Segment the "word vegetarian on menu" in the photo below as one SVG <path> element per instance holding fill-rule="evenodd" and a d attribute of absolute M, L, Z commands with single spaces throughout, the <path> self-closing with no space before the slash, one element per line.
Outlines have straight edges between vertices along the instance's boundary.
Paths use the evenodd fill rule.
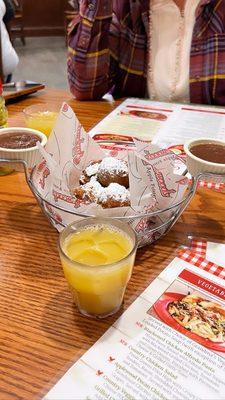
<path fill-rule="evenodd" d="M 123 399 L 132 400 L 142 399 L 165 400 L 215 400 L 225 399 L 225 269 L 211 262 L 207 262 L 201 255 L 192 255 L 188 254 L 175 258 L 170 264 L 159 276 L 136 300 L 127 310 L 81 359 L 75 363 L 46 396 L 46 400 L 60 399 L 111 400 Z"/>
<path fill-rule="evenodd" d="M 121 142 L 127 142 L 127 146 L 133 137 L 147 139 L 163 148 L 180 148 L 187 140 L 200 137 L 211 137 L 221 139 L 225 139 L 225 112 L 224 108 L 195 105 L 188 105 L 172 103 L 155 102 L 154 101 L 131 98 L 126 100 L 122 103 L 111 113 L 98 124 L 89 132 L 91 136 L 98 140 Z"/>

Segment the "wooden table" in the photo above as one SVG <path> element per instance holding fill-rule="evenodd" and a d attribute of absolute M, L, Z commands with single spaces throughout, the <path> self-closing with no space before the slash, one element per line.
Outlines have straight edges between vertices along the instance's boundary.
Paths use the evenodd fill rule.
<path fill-rule="evenodd" d="M 58 234 L 45 218 L 25 182 L 23 174 L 15 173 L 8 176 L 0 177 L 1 230 L 0 293 L 0 399 L 40 399 L 79 357 L 102 335 L 119 315 L 101 321 L 97 321 L 81 316 L 73 305 L 61 267 L 56 246 Z M 225 231 L 225 209 L 224 194 L 210 190 L 200 189 L 191 204 L 167 236 L 159 240 L 154 244 L 138 251 L 135 268 L 125 296 L 124 308 L 128 307 L 170 261 L 179 245 L 187 242 L 188 235 L 203 236 L 216 241 L 224 241 Z M 63 101 L 67 101 L 73 108 L 84 127 L 88 130 L 114 108 L 118 103 L 111 104 L 106 102 L 80 102 L 73 100 L 68 92 L 56 90 L 47 90 L 41 94 L 30 97 L 14 104 L 8 105 L 10 126 L 24 126 L 23 116 L 21 112 L 24 107 L 36 103 L 54 104 L 59 107 Z"/>

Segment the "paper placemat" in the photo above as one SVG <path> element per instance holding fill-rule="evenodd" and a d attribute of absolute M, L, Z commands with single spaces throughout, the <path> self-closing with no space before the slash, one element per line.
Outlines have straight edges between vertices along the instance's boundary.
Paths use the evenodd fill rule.
<path fill-rule="evenodd" d="M 196 242 L 192 244 L 192 249 L 184 249 L 136 300 L 114 324 L 80 360 L 76 362 L 46 396 L 46 400 L 83 400 L 127 399 L 132 400 L 141 399 L 166 400 L 170 399 L 183 400 L 212 400 L 225 398 L 225 331 L 219 333 L 213 327 L 216 323 L 216 312 L 222 319 L 225 312 L 225 270 L 220 266 L 204 258 L 201 253 L 205 252 L 205 243 Z M 207 331 L 206 327 L 206 318 L 214 318 L 214 325 L 210 322 Z M 201 321 L 193 323 L 193 311 Z M 186 320 L 184 320 L 180 309 L 184 312 Z M 193 252 L 194 247 L 199 254 Z"/>

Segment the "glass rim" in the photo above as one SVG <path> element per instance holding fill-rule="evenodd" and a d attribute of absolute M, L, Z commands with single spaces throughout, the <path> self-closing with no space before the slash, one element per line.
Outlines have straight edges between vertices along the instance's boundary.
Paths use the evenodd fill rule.
<path fill-rule="evenodd" d="M 26 116 L 31 116 L 36 112 L 40 111 L 45 112 L 54 112 L 58 114 L 60 111 L 60 107 L 57 108 L 57 107 L 50 105 L 39 103 L 35 104 L 33 104 L 26 107 L 22 110 L 23 114 Z M 39 110 L 39 108 L 41 109 L 42 107 L 42 110 Z M 35 109 L 36 107 L 36 111 Z"/>
<path fill-rule="evenodd" d="M 94 266 L 93 266 L 86 264 L 81 263 L 77 261 L 71 259 L 63 250 L 61 242 L 63 233 L 73 225 L 80 222 L 84 221 L 87 226 L 93 224 L 91 223 L 87 223 L 91 220 L 93 221 L 97 220 L 101 220 L 106 222 L 102 222 L 102 225 L 110 225 L 116 227 L 116 226 L 111 218 L 103 217 L 105 218 L 99 217 L 89 217 L 85 219 L 75 222 L 73 222 L 69 224 L 60 232 L 58 240 L 58 247 L 59 251 L 68 261 L 77 265 L 81 268 L 101 269 L 101 268 L 118 266 L 117 265 L 121 262 L 123 262 L 133 255 L 136 251 L 138 246 L 138 241 L 136 232 L 134 230 L 128 223 L 117 220 L 114 222 L 124 225 L 129 228 L 134 236 L 134 241 L 133 246 L 131 250 L 126 256 L 115 262 L 107 264 L 102 264 Z M 124 232 L 122 228 L 123 227 L 119 228 L 122 232 Z M 126 236 L 130 235 L 125 232 Z"/>

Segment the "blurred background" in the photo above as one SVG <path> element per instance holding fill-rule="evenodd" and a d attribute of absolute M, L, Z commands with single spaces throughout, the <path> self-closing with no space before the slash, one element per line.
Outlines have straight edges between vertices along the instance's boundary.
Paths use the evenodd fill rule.
<path fill-rule="evenodd" d="M 68 87 L 67 82 L 66 63 L 67 49 L 66 45 L 67 39 L 67 31 L 68 25 L 75 15 L 74 9 L 72 6 L 73 1 L 61 0 L 12 0 L 16 10 L 14 16 L 6 26 L 13 46 L 16 51 L 19 58 L 19 62 L 12 76 L 12 81 L 21 80 L 32 80 L 38 82 L 42 82 L 51 87 L 66 89 Z"/>

